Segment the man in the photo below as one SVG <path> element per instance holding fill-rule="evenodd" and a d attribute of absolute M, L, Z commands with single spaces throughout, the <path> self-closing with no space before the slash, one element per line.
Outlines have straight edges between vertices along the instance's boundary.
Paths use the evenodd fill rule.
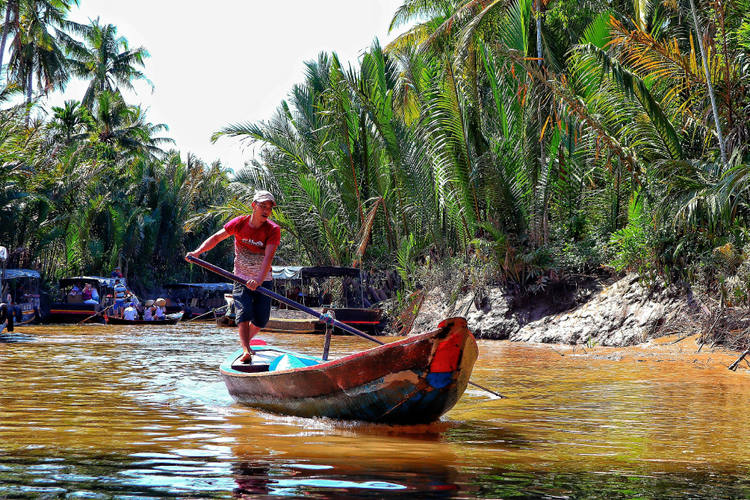
<path fill-rule="evenodd" d="M 123 319 L 131 321 L 133 321 L 137 319 L 137 310 L 133 303 L 129 302 L 123 313 Z"/>
<path fill-rule="evenodd" d="M 243 364 L 251 362 L 252 356 L 250 341 L 267 323 L 270 317 L 271 299 L 256 290 L 258 286 L 271 287 L 272 274 L 271 269 L 273 258 L 280 241 L 280 227 L 269 218 L 276 204 L 273 194 L 264 190 L 257 190 L 253 197 L 251 214 L 232 219 L 223 228 L 207 239 L 194 251 L 186 255 L 195 257 L 214 248 L 217 244 L 230 236 L 234 236 L 235 257 L 233 273 L 247 280 L 244 286 L 235 283 L 233 293 L 240 340 L 244 353 L 240 360 Z"/>
<path fill-rule="evenodd" d="M 113 314 L 118 317 L 122 317 L 122 314 L 124 307 L 127 290 L 127 288 L 122 284 L 120 279 L 116 279 L 115 284 L 113 288 L 114 294 L 114 301 Z"/>

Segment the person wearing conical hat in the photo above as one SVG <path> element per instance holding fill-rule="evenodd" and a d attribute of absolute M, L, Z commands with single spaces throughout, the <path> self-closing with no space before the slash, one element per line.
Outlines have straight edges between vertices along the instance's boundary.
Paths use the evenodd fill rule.
<path fill-rule="evenodd" d="M 223 228 L 207 239 L 195 250 L 188 253 L 186 257 L 197 257 L 213 248 L 224 239 L 234 236 L 235 261 L 233 273 L 247 280 L 244 286 L 235 283 L 233 293 L 240 340 L 244 353 L 240 362 L 250 363 L 252 356 L 250 341 L 267 323 L 270 317 L 271 299 L 255 290 L 259 285 L 268 288 L 272 285 L 272 262 L 277 248 L 280 242 L 280 227 L 269 218 L 276 204 L 273 194 L 264 190 L 257 190 L 253 197 L 251 214 L 237 217 L 229 221 Z"/>

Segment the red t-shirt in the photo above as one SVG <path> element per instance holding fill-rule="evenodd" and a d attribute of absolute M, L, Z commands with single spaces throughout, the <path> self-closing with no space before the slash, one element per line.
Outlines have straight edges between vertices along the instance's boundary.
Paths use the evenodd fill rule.
<path fill-rule="evenodd" d="M 251 228 L 250 223 L 250 214 L 231 219 L 224 227 L 227 232 L 235 237 L 235 252 L 234 273 L 245 279 L 255 279 L 260 272 L 267 245 L 278 245 L 280 241 L 280 227 L 274 222 L 268 219 L 257 228 Z M 263 281 L 272 279 L 271 268 Z"/>

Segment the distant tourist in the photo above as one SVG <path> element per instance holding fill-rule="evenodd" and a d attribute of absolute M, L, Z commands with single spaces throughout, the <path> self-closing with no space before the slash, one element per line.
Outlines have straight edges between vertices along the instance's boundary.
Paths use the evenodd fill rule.
<path fill-rule="evenodd" d="M 124 310 L 123 315 L 123 319 L 131 321 L 133 321 L 137 319 L 137 310 L 131 301 Z"/>
<path fill-rule="evenodd" d="M 146 321 L 153 321 L 154 317 L 153 316 L 155 310 L 155 306 L 153 305 L 153 301 L 147 301 L 146 304 L 143 315 L 143 319 Z"/>
<path fill-rule="evenodd" d="M 113 278 L 123 278 L 123 275 L 121 271 L 121 268 L 118 266 L 112 271 L 111 276 Z"/>
<path fill-rule="evenodd" d="M 90 283 L 86 283 L 81 293 L 84 304 L 90 304 L 94 305 L 98 304 L 98 292 L 97 295 L 97 299 L 93 298 L 95 290 Z"/>
<path fill-rule="evenodd" d="M 114 302 L 113 313 L 118 316 L 121 316 L 124 308 L 125 300 L 127 292 L 127 288 L 122 284 L 120 279 L 116 279 L 114 289 Z"/>

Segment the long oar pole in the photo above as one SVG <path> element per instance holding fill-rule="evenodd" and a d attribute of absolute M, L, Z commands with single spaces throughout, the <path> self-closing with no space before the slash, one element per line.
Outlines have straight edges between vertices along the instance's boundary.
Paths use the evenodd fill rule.
<path fill-rule="evenodd" d="M 352 334 L 366 339 L 381 345 L 385 343 L 349 325 L 340 322 L 327 315 L 323 314 L 276 293 L 259 285 L 255 290 L 261 293 L 276 300 L 314 316 L 325 323 L 328 323 Z M 187 260 L 239 284 L 245 285 L 247 280 L 196 257 L 188 256 Z"/>
<path fill-rule="evenodd" d="M 385 343 L 355 328 L 340 322 L 334 319 L 329 316 L 325 315 L 265 288 L 259 285 L 256 290 L 265 295 L 316 317 L 322 321 L 330 324 L 355 335 L 364 338 L 380 345 Z M 185 258 L 191 262 L 237 283 L 244 285 L 246 284 L 246 280 L 215 265 L 193 256 L 189 256 Z M 485 391 L 500 398 L 506 398 L 503 395 L 473 382 L 469 381 L 469 384 Z"/>
<path fill-rule="evenodd" d="M 86 318 L 78 323 L 80 325 L 97 316 L 99 316 L 105 312 L 112 307 L 115 304 L 111 304 L 104 309 Z"/>
<path fill-rule="evenodd" d="M 213 309 L 194 317 L 187 320 L 186 322 L 190 322 L 196 320 L 197 320 L 217 311 L 218 311 L 227 307 L 227 305 L 225 305 Z"/>

